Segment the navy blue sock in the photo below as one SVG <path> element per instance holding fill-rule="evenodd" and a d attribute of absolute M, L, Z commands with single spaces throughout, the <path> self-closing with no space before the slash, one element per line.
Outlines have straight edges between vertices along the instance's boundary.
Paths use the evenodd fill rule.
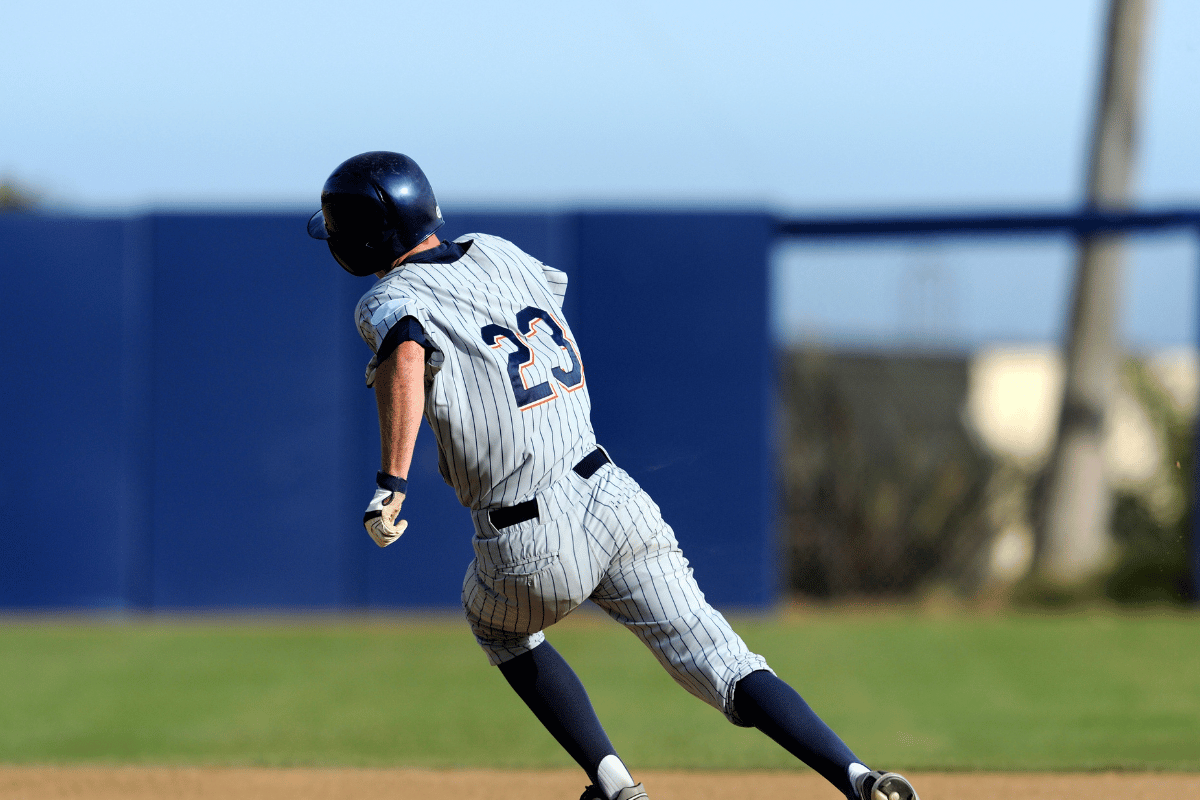
<path fill-rule="evenodd" d="M 586 691 L 574 671 L 549 643 L 545 641 L 534 649 L 500 665 L 499 669 L 512 687 L 543 725 L 576 762 L 583 768 L 593 783 L 597 783 L 596 769 L 606 756 L 617 754 L 597 717 Z"/>
<path fill-rule="evenodd" d="M 757 728 L 816 771 L 850 798 L 858 797 L 847 775 L 847 766 L 859 760 L 834 732 L 815 713 L 791 686 L 767 671 L 756 671 L 739 681 L 734 693 L 734 708 L 741 719 Z"/>

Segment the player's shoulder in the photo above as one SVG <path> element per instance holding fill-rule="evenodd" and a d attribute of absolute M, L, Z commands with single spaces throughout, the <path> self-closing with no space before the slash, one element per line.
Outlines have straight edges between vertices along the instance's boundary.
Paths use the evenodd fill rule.
<path fill-rule="evenodd" d="M 512 242 L 496 235 L 480 233 L 468 233 L 453 240 L 462 245 L 472 242 L 468 254 L 477 248 L 486 254 L 499 253 L 518 254 L 525 257 L 529 257 L 519 246 Z"/>
<path fill-rule="evenodd" d="M 378 281 L 365 293 L 360 298 L 356 306 L 355 317 L 361 319 L 372 314 L 382 306 L 406 304 L 416 300 L 415 292 L 402 278 L 400 269 L 394 271 Z"/>
<path fill-rule="evenodd" d="M 504 238 L 491 234 L 475 232 L 461 235 L 454 240 L 457 244 L 465 245 L 469 242 L 473 242 L 472 246 L 493 247 L 515 247 L 515 245 Z"/>

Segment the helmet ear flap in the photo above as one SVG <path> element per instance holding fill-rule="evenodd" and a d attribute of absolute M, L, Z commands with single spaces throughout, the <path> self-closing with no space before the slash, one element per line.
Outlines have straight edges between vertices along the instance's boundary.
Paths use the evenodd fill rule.
<path fill-rule="evenodd" d="M 373 247 L 369 244 L 350 241 L 334 236 L 327 240 L 328 247 L 335 260 L 348 272 L 357 277 L 364 277 L 389 269 L 398 256 L 392 255 L 393 241 L 392 236 L 380 246 Z"/>

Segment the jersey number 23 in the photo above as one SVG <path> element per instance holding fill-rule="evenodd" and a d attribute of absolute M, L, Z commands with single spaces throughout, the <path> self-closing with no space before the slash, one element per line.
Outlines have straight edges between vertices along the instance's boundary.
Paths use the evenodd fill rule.
<path fill-rule="evenodd" d="M 506 340 L 516 349 L 508 355 L 507 370 L 518 409 L 524 410 L 555 399 L 558 395 L 555 383 L 569 392 L 580 387 L 584 381 L 582 365 L 573 344 L 565 338 L 562 328 L 549 313 L 535 307 L 527 307 L 517 314 L 515 330 L 496 324 L 490 324 L 480 328 L 484 343 L 494 349 L 500 349 Z M 536 335 L 544 332 L 540 326 L 545 326 L 554 344 L 570 358 L 571 370 L 565 370 L 556 365 L 550 371 L 554 381 L 548 380 L 529 386 L 524 372 L 535 363 L 535 356 L 529 341 Z"/>

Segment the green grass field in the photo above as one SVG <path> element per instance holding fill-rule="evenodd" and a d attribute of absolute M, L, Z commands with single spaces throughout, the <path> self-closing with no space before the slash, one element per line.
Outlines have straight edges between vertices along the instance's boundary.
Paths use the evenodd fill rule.
<path fill-rule="evenodd" d="M 0 621 L 0 763 L 116 763 L 398 766 L 565 767 L 572 765 L 488 664 L 460 619 L 366 618 L 362 619 L 100 622 L 41 619 Z M 1079 770 L 1098 769 L 1200 770 L 1200 616 L 1177 613 L 1146 615 L 983 616 L 837 612 L 774 618 L 734 618 L 735 626 L 865 760 L 893 769 Z M 640 768 L 778 769 L 795 763 L 761 734 L 728 725 L 721 715 L 674 685 L 632 635 L 594 614 L 580 614 L 549 632 L 550 639 L 577 669 L 621 754 Z"/>

